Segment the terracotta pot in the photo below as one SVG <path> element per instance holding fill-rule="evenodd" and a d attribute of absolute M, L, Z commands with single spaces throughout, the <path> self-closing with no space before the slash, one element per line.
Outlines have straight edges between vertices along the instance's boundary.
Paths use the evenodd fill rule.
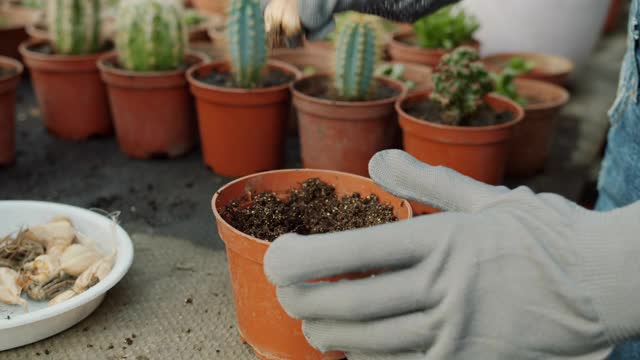
<path fill-rule="evenodd" d="M 196 139 L 196 125 L 193 101 L 185 75 L 186 69 L 161 72 L 139 72 L 129 71 L 118 67 L 117 55 L 112 53 L 101 58 L 98 63 L 102 78 L 107 86 L 117 137 L 121 150 L 131 158 L 148 159 L 157 155 L 165 155 L 172 159 L 188 153 L 194 146 Z M 201 63 L 203 59 L 195 54 L 188 54 L 185 59 L 186 64 L 193 65 Z"/>
<path fill-rule="evenodd" d="M 32 41 L 40 42 L 49 40 L 49 35 L 47 25 L 42 22 L 34 22 L 36 23 L 29 24 L 24 28 Z"/>
<path fill-rule="evenodd" d="M 399 64 L 403 66 L 404 70 L 403 77 L 405 80 L 413 82 L 415 84 L 413 88 L 407 90 L 409 94 L 433 88 L 433 83 L 432 78 L 433 72 L 431 67 L 424 65 L 412 63 L 391 62 L 387 63 L 393 65 L 395 64 Z"/>
<path fill-rule="evenodd" d="M 23 68 L 22 64 L 12 58 L 0 56 L 0 70 L 7 70 L 13 72 L 10 74 L 0 75 L 0 166 L 8 165 L 13 163 L 15 159 L 15 121 L 16 99 L 16 89 L 19 83 Z"/>
<path fill-rule="evenodd" d="M 331 41 L 327 40 L 316 40 L 312 41 L 310 40 L 304 39 L 304 47 L 307 48 L 311 49 L 311 50 L 328 52 L 329 54 L 333 54 L 335 51 L 335 47 L 333 43 Z"/>
<path fill-rule="evenodd" d="M 329 51 L 320 50 L 316 47 L 305 47 L 292 49 L 281 48 L 272 50 L 270 54 L 270 58 L 288 63 L 303 71 L 308 67 L 312 67 L 316 73 L 332 73 L 334 70 L 334 65 L 333 53 Z"/>
<path fill-rule="evenodd" d="M 276 169 L 282 166 L 287 117 L 289 113 L 290 99 L 289 83 L 269 88 L 251 89 L 240 89 L 209 85 L 197 79 L 215 72 L 229 72 L 230 65 L 223 61 L 194 67 L 188 71 L 187 76 L 191 85 L 191 91 L 195 95 L 202 149 L 205 163 L 220 175 L 233 177 L 242 176 L 260 171 Z M 298 77 L 299 73 L 292 65 L 272 60 L 268 65 L 270 69 L 276 69 Z"/>
<path fill-rule="evenodd" d="M 31 71 L 32 80 L 39 103 L 46 128 L 55 135 L 61 138 L 72 140 L 83 140 L 93 136 L 111 134 L 113 130 L 109 110 L 108 100 L 105 86 L 101 80 L 96 62 L 104 53 L 81 55 L 51 55 L 33 50 L 48 43 L 29 41 L 20 45 L 20 51 L 24 58 L 27 65 Z"/>
<path fill-rule="evenodd" d="M 410 32 L 401 32 L 394 34 L 388 46 L 388 51 L 392 61 L 396 62 L 421 64 L 436 68 L 439 64 L 442 57 L 453 50 L 437 49 L 428 49 L 406 43 L 406 42 L 415 36 L 413 32 Z M 481 44 L 477 41 L 466 45 L 479 49 Z"/>
<path fill-rule="evenodd" d="M 561 109 L 569 100 L 570 96 L 567 90 L 559 86 L 535 80 L 517 79 L 515 82 L 519 95 L 525 98 L 536 99 L 536 101 L 524 106 L 525 114 L 523 121 L 516 126 L 513 144 L 507 167 L 507 174 L 514 176 L 531 176 L 543 169 L 548 156 L 557 117 Z"/>
<path fill-rule="evenodd" d="M 622 7 L 622 1 L 618 0 L 611 0 L 604 29 L 604 33 L 609 33 L 615 31 L 618 26 L 620 18 Z"/>
<path fill-rule="evenodd" d="M 574 67 L 573 63 L 567 58 L 551 55 L 535 53 L 503 53 L 485 57 L 482 61 L 486 66 L 488 70 L 495 72 L 501 72 L 503 69 L 513 57 L 518 57 L 534 63 L 535 67 L 531 72 L 521 75 L 520 78 L 539 80 L 562 86 L 566 85 L 568 78 Z"/>
<path fill-rule="evenodd" d="M 263 269 L 263 259 L 270 243 L 250 236 L 239 231 L 227 223 L 220 215 L 221 210 L 231 202 L 251 193 L 270 191 L 283 194 L 310 178 L 317 178 L 334 186 L 338 195 L 344 195 L 358 192 L 363 195 L 376 194 L 382 203 L 393 205 L 395 215 L 402 220 L 410 218 L 412 214 L 411 207 L 407 202 L 385 192 L 368 179 L 350 174 L 329 171 L 305 170 L 276 171 L 252 175 L 227 184 L 216 193 L 212 201 L 212 206 L 216 219 L 220 237 L 225 242 L 240 336 L 252 347 L 260 359 L 271 360 L 319 360 L 342 359 L 344 354 L 335 352 L 322 355 L 308 344 L 301 330 L 301 321 L 290 318 L 282 308 L 277 299 L 275 287 L 268 282 Z"/>
<path fill-rule="evenodd" d="M 0 56 L 7 56 L 16 59 L 20 59 L 20 54 L 18 50 L 20 44 L 28 39 L 29 37 L 25 29 L 26 26 L 36 22 L 40 16 L 40 12 L 36 10 L 18 6 L 12 6 L 6 7 L 0 6 L 0 18 L 4 18 L 8 21 L 8 25 L 5 27 L 0 27 Z"/>
<path fill-rule="evenodd" d="M 212 14 L 225 15 L 228 7 L 229 0 L 191 0 L 193 7 L 202 11 L 208 13 Z"/>
<path fill-rule="evenodd" d="M 485 98 L 485 103 L 496 111 L 511 111 L 515 116 L 513 121 L 501 125 L 482 127 L 462 127 L 450 126 L 432 123 L 414 117 L 405 112 L 405 105 L 426 100 L 432 91 L 428 90 L 411 95 L 400 101 L 396 105 L 403 134 L 404 146 L 406 151 L 425 163 L 435 166 L 445 166 L 483 182 L 494 185 L 500 184 L 504 176 L 507 162 L 515 127 L 522 119 L 525 111 L 517 104 L 505 98 L 491 94 Z"/>
<path fill-rule="evenodd" d="M 368 176 L 368 162 L 375 153 L 393 147 L 398 130 L 394 102 L 406 93 L 404 87 L 399 81 L 379 77 L 377 81 L 395 90 L 397 94 L 386 99 L 374 101 L 348 102 L 323 99 L 308 94 L 306 90 L 312 88 L 314 93 L 322 93 L 331 86 L 330 77 L 324 74 L 308 76 L 297 81 L 292 86 L 294 106 L 298 114 L 302 162 L 304 167 L 342 171 L 364 176 Z"/>

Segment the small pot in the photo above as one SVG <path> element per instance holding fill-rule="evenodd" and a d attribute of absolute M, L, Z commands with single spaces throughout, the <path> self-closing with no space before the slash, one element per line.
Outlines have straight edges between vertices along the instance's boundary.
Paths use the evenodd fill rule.
<path fill-rule="evenodd" d="M 267 279 L 263 269 L 263 259 L 270 243 L 250 236 L 235 229 L 222 218 L 220 213 L 226 205 L 250 193 L 254 194 L 267 191 L 285 194 L 309 178 L 317 178 L 336 187 L 337 196 L 345 195 L 357 192 L 363 195 L 376 194 L 381 202 L 392 205 L 396 216 L 402 221 L 412 216 L 411 206 L 405 201 L 383 191 L 368 179 L 354 175 L 330 171 L 304 169 L 274 171 L 248 176 L 225 185 L 213 196 L 212 207 L 216 218 L 219 235 L 225 243 L 240 337 L 251 346 L 259 358 L 265 360 L 319 360 L 342 359 L 344 354 L 337 352 L 322 354 L 308 344 L 303 334 L 301 321 L 290 318 L 281 306 L 277 298 L 276 289 Z"/>
<path fill-rule="evenodd" d="M 551 55 L 536 53 L 503 53 L 485 57 L 482 61 L 488 69 L 493 72 L 501 72 L 512 58 L 517 57 L 534 63 L 534 69 L 528 73 L 519 76 L 519 78 L 538 80 L 543 81 L 562 86 L 566 85 L 568 78 L 574 67 L 573 63 L 567 58 Z"/>
<path fill-rule="evenodd" d="M 165 155 L 172 159 L 185 154 L 194 147 L 196 139 L 196 124 L 192 98 L 185 75 L 187 69 L 159 72 L 134 72 L 118 67 L 117 54 L 111 53 L 101 58 L 98 63 L 102 78 L 107 86 L 117 137 L 121 150 L 130 157 L 140 159 L 147 159 L 157 155 Z M 199 64 L 204 60 L 196 54 L 186 54 L 185 63 L 189 65 Z"/>
<path fill-rule="evenodd" d="M 27 25 L 37 22 L 40 16 L 40 11 L 19 6 L 10 6 L 8 7 L 0 6 L 0 17 L 7 19 L 9 24 L 5 27 L 0 27 L 0 56 L 5 56 L 20 60 L 20 54 L 18 50 L 20 44 L 28 39 L 29 37 L 25 29 Z"/>
<path fill-rule="evenodd" d="M 228 72 L 230 68 L 229 62 L 221 61 L 191 68 L 187 74 L 196 103 L 203 155 L 205 163 L 220 175 L 235 177 L 278 168 L 282 166 L 286 126 L 290 103 L 289 83 L 269 88 L 251 89 L 230 88 L 207 84 L 197 79 L 215 72 Z M 268 64 L 269 69 L 276 69 L 297 77 L 301 74 L 294 67 L 285 63 L 271 60 Z"/>
<path fill-rule="evenodd" d="M 517 79 L 515 83 L 519 95 L 525 98 L 534 98 L 540 100 L 524 106 L 525 114 L 523 121 L 516 126 L 513 144 L 507 167 L 507 174 L 514 176 L 531 176 L 543 169 L 547 158 L 554 133 L 555 123 L 561 109 L 569 100 L 570 96 L 567 90 L 559 86 L 535 80 Z"/>
<path fill-rule="evenodd" d="M 292 87 L 294 105 L 298 114 L 302 162 L 304 167 L 342 171 L 364 176 L 368 176 L 368 163 L 376 152 L 394 147 L 397 131 L 397 115 L 394 108 L 394 103 L 405 94 L 405 89 L 401 82 L 385 78 L 377 78 L 378 84 L 383 84 L 397 91 L 395 95 L 383 100 L 352 102 L 330 100 L 316 97 L 306 93 L 305 89 L 315 88 L 321 92 L 330 86 L 330 77 L 325 74 L 306 76 L 295 82 Z"/>
<path fill-rule="evenodd" d="M 202 11 L 206 13 L 226 16 L 227 9 L 229 5 L 229 0 L 191 0 L 193 7 Z"/>
<path fill-rule="evenodd" d="M 404 108 L 408 104 L 413 102 L 426 101 L 432 91 L 426 90 L 409 96 L 400 101 L 396 105 L 402 130 L 405 150 L 418 159 L 433 166 L 445 166 L 478 180 L 495 186 L 502 182 L 505 171 L 515 127 L 522 119 L 525 111 L 516 103 L 508 99 L 493 94 L 485 97 L 485 103 L 496 111 L 511 111 L 515 116 L 514 120 L 500 125 L 483 127 L 460 127 L 431 123 L 414 117 L 405 112 Z"/>
<path fill-rule="evenodd" d="M 40 106 L 46 128 L 52 133 L 60 138 L 72 140 L 84 140 L 93 136 L 111 134 L 113 130 L 109 110 L 107 94 L 105 86 L 101 80 L 96 61 L 106 52 L 83 55 L 53 55 L 35 51 L 35 48 L 47 45 L 48 41 L 28 41 L 20 45 L 20 50 L 31 73 L 33 84 Z"/>
<path fill-rule="evenodd" d="M 439 49 L 428 49 L 413 45 L 408 44 L 406 41 L 416 36 L 412 31 L 410 32 L 397 32 L 392 38 L 388 46 L 388 51 L 392 61 L 396 62 L 421 64 L 429 66 L 435 69 L 439 64 L 442 58 L 453 50 Z M 480 50 L 480 43 L 476 41 L 473 42 L 464 46 L 470 46 Z"/>
<path fill-rule="evenodd" d="M 408 93 L 410 94 L 424 90 L 433 89 L 433 80 L 432 82 L 433 71 L 431 67 L 424 65 L 413 63 L 389 62 L 390 65 L 398 64 L 402 65 L 404 69 L 403 78 L 414 83 L 414 88 L 408 89 Z"/>
<path fill-rule="evenodd" d="M 0 76 L 0 166 L 11 165 L 15 159 L 15 122 L 16 100 L 16 90 L 19 83 L 21 75 L 24 69 L 22 64 L 16 60 L 8 57 L 0 56 L 0 69 L 13 71 L 13 74 L 6 76 Z"/>

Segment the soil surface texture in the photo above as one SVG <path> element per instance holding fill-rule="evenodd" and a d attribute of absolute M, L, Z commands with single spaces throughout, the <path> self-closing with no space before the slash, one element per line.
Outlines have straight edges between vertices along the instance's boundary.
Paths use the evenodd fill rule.
<path fill-rule="evenodd" d="M 364 197 L 360 193 L 355 193 L 341 197 L 337 195 L 334 187 L 317 179 L 310 179 L 301 184 L 299 188 L 291 190 L 284 199 L 275 193 L 266 192 L 258 194 L 249 198 L 238 199 L 226 207 L 222 214 L 223 218 L 238 230 L 257 238 L 269 241 L 273 241 L 282 235 L 289 233 L 297 233 L 303 235 L 320 234 L 373 226 L 393 222 L 398 220 L 394 215 L 392 206 L 380 203 L 376 195 L 372 194 Z"/>
<path fill-rule="evenodd" d="M 265 76 L 261 85 L 259 88 L 267 88 L 274 87 L 289 83 L 295 79 L 294 75 L 285 72 L 278 69 L 269 69 Z M 232 81 L 232 76 L 230 72 L 218 72 L 212 71 L 209 75 L 198 77 L 197 79 L 207 84 L 222 87 L 233 88 L 237 88 Z"/>
<path fill-rule="evenodd" d="M 482 127 L 500 125 L 514 120 L 515 116 L 512 112 L 496 112 L 487 105 L 483 105 L 473 114 L 465 116 L 459 126 L 466 127 Z M 405 105 L 404 109 L 409 115 L 428 122 L 438 124 L 445 124 L 442 115 L 442 107 L 437 103 L 430 100 L 428 101 L 420 101 Z"/>

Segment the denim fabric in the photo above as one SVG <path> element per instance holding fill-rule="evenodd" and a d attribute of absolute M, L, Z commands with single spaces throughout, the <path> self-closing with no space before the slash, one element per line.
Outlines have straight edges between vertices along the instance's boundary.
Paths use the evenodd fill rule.
<path fill-rule="evenodd" d="M 599 190 L 600 194 L 596 207 L 600 211 L 606 211 L 625 206 L 640 200 L 640 101 L 639 89 L 640 41 L 640 15 L 639 0 L 633 0 L 631 5 L 628 40 L 628 49 L 625 56 L 620 76 L 617 98 L 609 113 L 611 127 L 608 137 L 608 144 L 599 181 Z M 609 360 L 640 360 L 640 339 L 636 342 L 630 342 L 617 347 L 610 356 Z"/>

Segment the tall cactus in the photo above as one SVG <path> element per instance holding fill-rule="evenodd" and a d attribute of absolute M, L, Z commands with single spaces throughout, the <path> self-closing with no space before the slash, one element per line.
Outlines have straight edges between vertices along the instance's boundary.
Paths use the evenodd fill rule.
<path fill-rule="evenodd" d="M 52 45 L 57 53 L 70 55 L 95 53 L 101 50 L 104 44 L 101 34 L 102 25 L 101 18 L 102 0 L 47 0 L 48 5 L 47 10 L 47 17 L 48 27 L 50 32 Z"/>
<path fill-rule="evenodd" d="M 228 16 L 228 49 L 231 60 L 231 65 L 234 85 L 243 88 L 251 88 L 259 86 L 261 83 L 263 70 L 266 66 L 267 52 L 267 46 L 265 28 L 260 2 L 259 0 L 231 0 Z"/>
<path fill-rule="evenodd" d="M 364 100 L 369 95 L 373 85 L 373 79 L 376 64 L 380 56 L 379 38 L 380 34 L 379 25 L 373 21 L 368 20 L 363 17 L 352 22 L 347 23 L 341 28 L 336 46 L 336 59 L 335 86 L 339 98 L 347 101 Z"/>
<path fill-rule="evenodd" d="M 119 63 L 126 69 L 134 71 L 164 71 L 178 69 L 183 64 L 185 51 L 187 46 L 187 31 L 184 22 L 182 3 L 176 0 L 127 0 L 121 1 L 118 11 L 116 23 L 117 32 L 115 40 Z"/>

